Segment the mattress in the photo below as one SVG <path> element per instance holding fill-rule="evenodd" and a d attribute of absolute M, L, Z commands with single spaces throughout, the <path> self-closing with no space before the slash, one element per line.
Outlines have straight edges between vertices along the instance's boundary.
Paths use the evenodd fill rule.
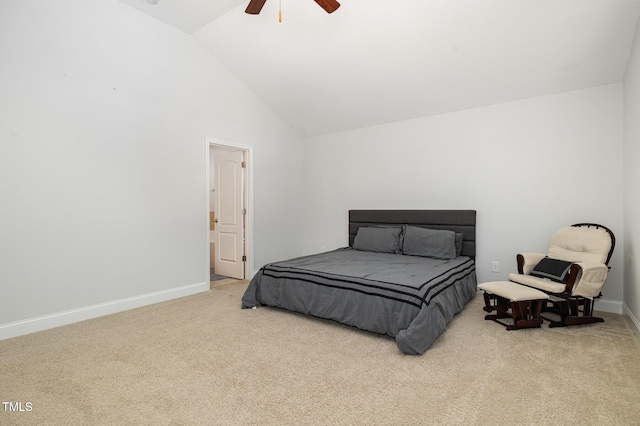
<path fill-rule="evenodd" d="M 394 338 L 399 349 L 406 354 L 421 354 L 429 349 L 451 320 L 475 296 L 477 284 L 474 259 L 465 256 L 444 260 L 422 257 L 360 251 L 348 248 L 269 264 L 263 267 L 252 279 L 242 299 L 242 308 L 253 308 L 263 305 L 276 307 L 338 322 Z"/>

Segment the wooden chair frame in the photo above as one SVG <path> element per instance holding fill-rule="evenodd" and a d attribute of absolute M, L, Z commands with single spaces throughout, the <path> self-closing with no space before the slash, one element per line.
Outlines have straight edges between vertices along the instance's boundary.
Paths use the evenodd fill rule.
<path fill-rule="evenodd" d="M 529 328 L 540 328 L 543 321 L 541 317 L 541 311 L 543 304 L 546 300 L 511 301 L 508 299 L 498 295 L 485 292 L 484 295 L 485 306 L 483 310 L 490 313 L 496 310 L 495 314 L 485 316 L 485 320 L 491 320 L 504 326 L 508 331 Z M 510 318 L 513 320 L 513 324 L 506 323 L 500 320 Z"/>

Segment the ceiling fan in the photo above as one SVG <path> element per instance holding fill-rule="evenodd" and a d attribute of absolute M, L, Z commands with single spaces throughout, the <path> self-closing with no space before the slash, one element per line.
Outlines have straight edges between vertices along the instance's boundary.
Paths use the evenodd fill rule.
<path fill-rule="evenodd" d="M 335 0 L 314 0 L 317 4 L 321 6 L 327 13 L 332 13 L 340 7 L 340 3 Z M 246 9 L 244 13 L 251 14 L 259 14 L 266 0 L 250 0 L 249 4 Z"/>

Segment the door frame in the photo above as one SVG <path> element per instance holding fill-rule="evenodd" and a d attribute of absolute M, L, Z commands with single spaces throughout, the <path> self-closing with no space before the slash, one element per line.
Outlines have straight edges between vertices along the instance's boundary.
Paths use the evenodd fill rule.
<path fill-rule="evenodd" d="M 246 209 L 245 222 L 245 251 L 246 260 L 244 263 L 244 276 L 246 280 L 252 279 L 253 263 L 253 186 L 253 147 L 233 142 L 207 137 L 205 145 L 206 149 L 206 178 L 205 191 L 206 197 L 205 214 L 206 248 L 205 252 L 206 266 L 206 276 L 209 277 L 210 272 L 209 268 L 210 262 L 210 232 L 209 225 L 210 221 L 209 216 L 211 194 L 209 188 L 211 163 L 210 165 L 210 146 L 219 146 L 233 150 L 244 151 L 247 164 L 246 170 L 246 174 L 243 185 L 244 195 L 244 204 Z"/>

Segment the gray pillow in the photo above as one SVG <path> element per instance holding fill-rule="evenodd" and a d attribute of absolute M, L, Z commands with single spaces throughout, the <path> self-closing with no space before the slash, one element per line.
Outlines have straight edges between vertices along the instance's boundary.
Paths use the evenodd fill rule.
<path fill-rule="evenodd" d="M 438 230 L 409 226 L 405 229 L 402 253 L 406 255 L 428 257 L 440 259 L 451 259 L 456 258 L 455 232 L 446 230 Z"/>
<path fill-rule="evenodd" d="M 569 279 L 569 275 L 572 262 L 550 258 L 546 255 L 533 269 L 530 273 L 531 276 L 542 278 L 547 278 L 553 281 L 566 284 Z"/>
<path fill-rule="evenodd" d="M 463 244 L 464 234 L 462 233 L 455 233 L 455 241 L 456 253 L 456 257 L 460 257 L 463 248 Z"/>
<path fill-rule="evenodd" d="M 373 226 L 369 227 L 359 227 L 352 247 L 357 250 L 384 253 L 401 254 L 401 238 L 403 230 L 403 226 L 390 226 L 386 227 L 380 226 Z"/>

